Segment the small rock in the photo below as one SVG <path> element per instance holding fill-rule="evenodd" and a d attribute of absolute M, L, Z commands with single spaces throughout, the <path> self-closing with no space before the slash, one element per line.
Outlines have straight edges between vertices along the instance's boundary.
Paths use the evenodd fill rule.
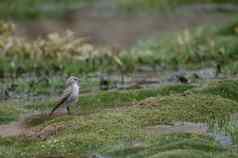
<path fill-rule="evenodd" d="M 112 158 L 110 157 L 105 157 L 98 154 L 93 154 L 88 158 Z"/>
<path fill-rule="evenodd" d="M 6 90 L 0 91 L 0 99 L 6 100 L 10 98 L 10 93 L 8 89 L 4 89 Z"/>
<path fill-rule="evenodd" d="M 187 73 L 183 71 L 179 71 L 177 72 L 176 72 L 170 76 L 167 80 L 170 82 L 175 82 L 188 83 L 189 81 L 187 78 Z"/>
<path fill-rule="evenodd" d="M 109 90 L 110 82 L 108 78 L 104 76 L 102 76 L 101 78 L 100 76 L 100 81 L 99 86 L 100 84 L 100 90 Z"/>

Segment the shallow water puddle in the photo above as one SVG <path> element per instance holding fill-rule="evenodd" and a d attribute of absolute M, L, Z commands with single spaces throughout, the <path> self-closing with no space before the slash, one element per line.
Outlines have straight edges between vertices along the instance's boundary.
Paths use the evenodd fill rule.
<path fill-rule="evenodd" d="M 149 135 L 160 135 L 164 134 L 181 133 L 190 133 L 205 134 L 207 133 L 209 128 L 207 124 L 205 123 L 199 123 L 181 122 L 176 122 L 172 125 L 160 125 L 151 127 L 147 127 L 146 129 L 146 133 Z"/>
<path fill-rule="evenodd" d="M 232 136 L 229 135 L 223 132 L 212 132 L 207 134 L 210 136 L 211 136 L 211 137 L 222 145 L 225 146 L 234 144 L 233 143 Z"/>
<path fill-rule="evenodd" d="M 216 131 L 212 129 L 210 131 L 210 128 L 208 124 L 206 123 L 201 123 L 183 122 L 176 122 L 172 125 L 159 125 L 151 127 L 147 127 L 145 130 L 145 133 L 150 136 L 152 136 L 177 133 L 191 133 L 209 136 L 211 137 L 222 145 L 225 146 L 234 144 L 233 143 L 232 136 L 228 134 L 218 130 L 219 131 Z"/>

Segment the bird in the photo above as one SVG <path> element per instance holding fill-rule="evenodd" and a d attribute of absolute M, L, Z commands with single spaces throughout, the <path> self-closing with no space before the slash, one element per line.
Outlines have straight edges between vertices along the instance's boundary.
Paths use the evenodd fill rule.
<path fill-rule="evenodd" d="M 78 99 L 80 91 L 80 79 L 78 77 L 72 76 L 68 78 L 65 83 L 65 91 L 64 89 L 63 93 L 56 102 L 56 104 L 50 113 L 49 116 L 52 116 L 56 109 L 57 111 L 57 109 L 62 107 L 66 108 L 68 114 L 70 114 L 70 110 L 69 106 L 73 104 L 78 101 Z"/>

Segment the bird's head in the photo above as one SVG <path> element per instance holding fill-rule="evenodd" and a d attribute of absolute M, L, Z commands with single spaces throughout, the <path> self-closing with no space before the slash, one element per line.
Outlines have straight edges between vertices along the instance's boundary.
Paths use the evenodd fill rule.
<path fill-rule="evenodd" d="M 66 80 L 66 86 L 73 85 L 71 84 L 77 83 L 79 86 L 80 80 L 78 77 L 72 76 L 70 77 Z"/>

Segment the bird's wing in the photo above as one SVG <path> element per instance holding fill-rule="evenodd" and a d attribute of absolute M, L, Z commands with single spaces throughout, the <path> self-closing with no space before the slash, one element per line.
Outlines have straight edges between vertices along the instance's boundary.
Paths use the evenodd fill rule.
<path fill-rule="evenodd" d="M 60 105 L 64 103 L 67 98 L 69 97 L 72 92 L 72 86 L 70 86 L 66 88 L 61 96 L 58 100 L 57 105 L 60 104 Z"/>
<path fill-rule="evenodd" d="M 59 105 L 62 105 L 68 98 L 72 92 L 72 86 L 68 86 L 70 87 L 67 87 L 64 91 L 62 95 L 58 100 L 55 106 L 51 112 L 50 115 L 52 115 L 55 110 L 61 106 Z"/>

